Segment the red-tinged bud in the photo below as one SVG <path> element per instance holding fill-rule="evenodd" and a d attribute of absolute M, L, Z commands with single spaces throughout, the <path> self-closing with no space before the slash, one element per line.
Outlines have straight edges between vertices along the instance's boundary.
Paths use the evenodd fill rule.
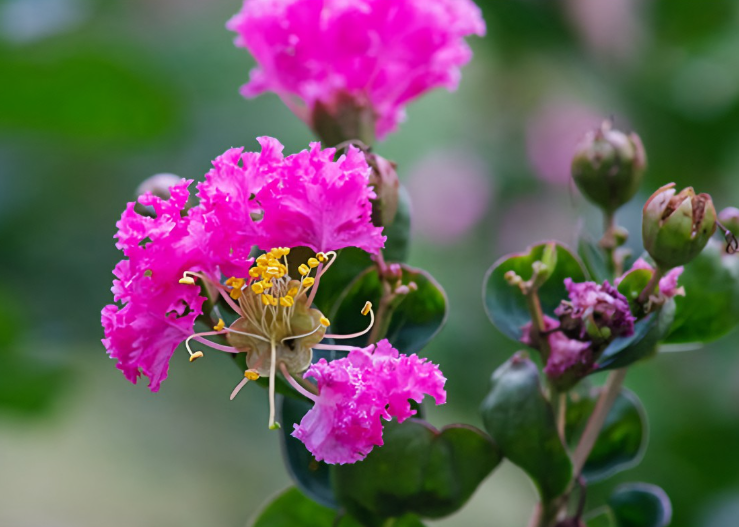
<path fill-rule="evenodd" d="M 662 271 L 688 263 L 700 253 L 716 230 L 716 213 L 710 194 L 696 194 L 691 186 L 677 193 L 675 189 L 675 184 L 671 183 L 657 190 L 644 205 L 642 230 L 644 246 Z"/>

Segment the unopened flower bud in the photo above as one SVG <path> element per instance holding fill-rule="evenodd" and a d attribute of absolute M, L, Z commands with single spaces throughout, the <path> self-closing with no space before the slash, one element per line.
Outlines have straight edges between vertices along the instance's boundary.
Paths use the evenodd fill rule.
<path fill-rule="evenodd" d="M 377 197 L 372 202 L 372 221 L 375 226 L 384 227 L 391 225 L 395 218 L 398 208 L 400 186 L 396 170 L 396 164 L 373 153 L 366 153 L 366 159 L 372 170 L 370 177 L 370 182 Z"/>
<path fill-rule="evenodd" d="M 638 190 L 646 165 L 645 151 L 639 136 L 634 133 L 626 134 L 620 131 L 611 129 L 611 121 L 605 121 L 600 128 L 587 134 L 577 147 L 571 166 L 572 176 L 580 191 L 592 202 L 608 213 L 612 213 L 632 198 Z"/>
<path fill-rule="evenodd" d="M 182 178 L 174 174 L 168 173 L 162 173 L 160 174 L 156 174 L 144 180 L 139 186 L 136 191 L 136 195 L 139 196 L 149 192 L 158 197 L 166 200 L 170 198 L 170 187 L 178 184 L 181 182 Z"/>
<path fill-rule="evenodd" d="M 718 216 L 719 222 L 735 236 L 739 238 L 739 208 L 733 207 L 729 207 L 724 209 L 720 212 Z"/>
<path fill-rule="evenodd" d="M 644 205 L 642 229 L 644 247 L 663 271 L 688 263 L 701 252 L 716 229 L 716 213 L 710 194 L 696 194 L 691 186 L 677 193 L 675 189 L 675 184 L 671 183 L 657 190 Z"/>

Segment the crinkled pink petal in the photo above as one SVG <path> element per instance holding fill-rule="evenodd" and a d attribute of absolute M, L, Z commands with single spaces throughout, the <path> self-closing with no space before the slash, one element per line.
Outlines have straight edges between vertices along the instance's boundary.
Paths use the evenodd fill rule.
<path fill-rule="evenodd" d="M 165 201 L 148 193 L 140 197 L 139 202 L 154 209 L 156 217 L 144 217 L 134 211 L 134 203 L 130 203 L 118 223 L 117 246 L 127 258 L 117 264 L 114 271 L 115 279 L 113 285 L 114 300 L 122 305 L 107 305 L 102 312 L 102 322 L 105 333 L 104 344 L 110 356 L 118 361 L 117 366 L 134 384 L 142 373 L 150 379 L 150 389 L 156 392 L 167 373 L 169 359 L 179 343 L 191 334 L 195 320 L 200 313 L 205 298 L 199 295 L 200 288 L 177 283 L 185 270 L 195 270 L 210 273 L 214 272 L 203 258 L 200 241 L 190 236 L 191 217 L 181 215 L 189 197 L 188 187 L 191 181 L 183 181 L 170 188 L 171 198 Z"/>
<path fill-rule="evenodd" d="M 446 402 L 446 394 L 443 388 L 445 380 L 438 367 L 414 354 L 409 356 L 399 354 L 386 339 L 377 344 L 363 349 L 358 348 L 350 352 L 348 357 L 328 363 L 323 359 L 311 366 L 304 376 L 316 378 L 319 394 L 315 405 L 304 417 L 299 425 L 295 425 L 294 436 L 304 442 L 309 451 L 319 460 L 334 464 L 353 463 L 364 458 L 377 445 L 382 445 L 382 430 L 381 417 L 387 420 L 395 417 L 401 422 L 415 413 L 410 407 L 409 399 L 420 402 L 425 394 L 432 395 L 437 405 Z"/>
<path fill-rule="evenodd" d="M 470 60 L 471 52 L 464 39 L 467 35 L 484 35 L 485 27 L 479 8 L 469 0 L 305 0 L 245 0 L 241 11 L 228 22 L 227 28 L 237 33 L 235 44 L 250 51 L 258 63 L 242 93 L 249 97 L 270 90 L 284 97 L 298 97 L 309 110 L 318 101 L 331 105 L 341 91 L 370 101 L 377 116 L 377 133 L 380 138 L 393 131 L 403 117 L 405 104 L 437 86 L 455 90 L 460 78 L 460 68 Z"/>
<path fill-rule="evenodd" d="M 544 371 L 549 377 L 555 379 L 560 377 L 571 370 L 584 367 L 589 368 L 592 362 L 593 356 L 590 346 L 590 342 L 569 338 L 559 331 L 555 331 L 560 325 L 557 320 L 544 315 L 545 331 L 552 331 L 547 336 L 550 352 Z M 522 333 L 521 342 L 527 345 L 534 346 L 530 335 L 533 325 L 530 321 L 522 327 Z"/>
<path fill-rule="evenodd" d="M 275 169 L 265 186 L 255 195 L 264 213 L 258 227 L 258 244 L 263 249 L 279 246 L 307 246 L 318 252 L 336 250 L 349 246 L 354 246 L 375 254 L 384 246 L 385 238 L 382 234 L 382 229 L 371 224 L 372 200 L 376 195 L 368 185 L 370 169 L 363 154 L 356 148 L 350 147 L 346 155 L 333 162 L 335 149 L 321 150 L 319 143 L 312 143 L 310 149 L 287 157 Z"/>

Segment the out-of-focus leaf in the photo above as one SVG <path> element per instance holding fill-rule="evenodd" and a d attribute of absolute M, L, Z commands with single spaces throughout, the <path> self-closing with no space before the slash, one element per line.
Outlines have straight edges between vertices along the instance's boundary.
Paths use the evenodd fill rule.
<path fill-rule="evenodd" d="M 394 346 L 403 353 L 413 353 L 419 351 L 441 328 L 446 321 L 447 311 L 447 298 L 441 286 L 425 271 L 410 267 L 402 264 L 402 284 L 416 283 L 417 288 L 404 295 L 398 296 L 389 311 L 391 318 L 387 329 L 386 336 Z M 336 304 L 330 317 L 332 323 L 331 333 L 349 334 L 361 331 L 368 325 L 368 319 L 360 313 L 366 301 L 371 301 L 377 311 L 383 294 L 383 286 L 375 267 L 368 268 L 350 284 Z M 359 337 L 346 340 L 342 342 L 354 346 L 366 346 L 368 334 Z"/>
<path fill-rule="evenodd" d="M 411 206 L 410 197 L 406 188 L 401 185 L 398 190 L 398 208 L 394 219 L 391 225 L 383 229 L 383 233 L 387 236 L 387 238 L 383 255 L 386 262 L 407 262 L 410 242 L 411 218 Z"/>
<path fill-rule="evenodd" d="M 606 280 L 612 280 L 608 268 L 603 250 L 595 243 L 591 239 L 581 236 L 578 241 L 578 254 L 590 276 L 596 282 L 601 283 Z"/>
<path fill-rule="evenodd" d="M 634 334 L 628 337 L 620 337 L 611 342 L 597 362 L 594 372 L 625 367 L 639 360 L 650 356 L 655 353 L 657 346 L 668 332 L 674 319 L 675 309 L 675 304 L 673 300 L 668 300 L 658 311 L 651 313 L 636 323 Z"/>
<path fill-rule="evenodd" d="M 646 447 L 648 437 L 646 416 L 642 405 L 638 398 L 630 391 L 623 389 L 616 399 L 607 417 L 599 436 L 583 469 L 583 474 L 589 483 L 607 478 L 636 464 L 641 458 Z M 573 449 L 585 427 L 602 389 L 598 387 L 571 394 L 567 409 L 567 436 Z"/>
<path fill-rule="evenodd" d="M 532 264 L 543 259 L 548 243 L 542 243 L 531 248 L 525 253 L 505 256 L 496 262 L 489 270 L 484 280 L 483 297 L 485 308 L 489 318 L 498 329 L 509 338 L 519 342 L 521 335 L 521 327 L 531 320 L 525 297 L 517 287 L 511 286 L 505 278 L 507 271 L 513 271 L 524 280 L 529 280 L 533 275 Z M 565 278 L 571 278 L 576 282 L 586 281 L 586 274 L 580 261 L 567 247 L 551 241 L 556 246 L 556 265 L 547 281 L 539 288 L 539 297 L 545 314 L 553 316 L 555 308 L 559 306 L 560 302 L 568 297 L 564 284 Z"/>
<path fill-rule="evenodd" d="M 409 419 L 402 423 L 392 422 L 386 424 L 383 435 L 384 445 L 374 449 L 365 460 L 352 464 L 333 466 L 334 482 L 338 500 L 352 514 L 366 525 L 373 527 L 382 525 L 384 519 L 413 513 L 423 517 L 436 518 L 447 516 L 462 507 L 489 473 L 499 464 L 501 457 L 497 447 L 486 434 L 470 426 L 454 425 L 437 430 L 427 423 L 417 419 Z"/>
<path fill-rule="evenodd" d="M 739 325 L 739 255 L 728 255 L 723 252 L 723 245 L 718 242 L 711 242 L 685 269 L 678 282 L 685 288 L 686 297 L 675 297 L 676 309 L 675 319 L 670 333 L 664 343 L 710 342 L 723 336 Z"/>
<path fill-rule="evenodd" d="M 633 483 L 619 486 L 608 500 L 608 504 L 612 511 L 615 519 L 616 527 L 666 527 L 670 524 L 672 515 L 672 507 L 669 498 L 663 490 L 657 486 L 643 483 Z"/>
<path fill-rule="evenodd" d="M 648 269 L 639 269 L 628 272 L 622 279 L 617 288 L 619 292 L 625 296 L 628 301 L 632 313 L 638 316 L 642 310 L 641 305 L 637 303 L 638 298 L 648 284 L 653 275 L 653 271 Z"/>
<path fill-rule="evenodd" d="M 158 78 L 150 68 L 145 75 L 145 56 L 140 56 L 138 64 L 120 60 L 121 54 L 106 52 L 94 46 L 28 47 L 23 53 L 10 54 L 0 48 L 0 65 L 4 78 L 14 80 L 5 83 L 0 103 L 0 129 L 32 131 L 52 133 L 62 137 L 88 141 L 117 141 L 148 140 L 172 129 L 177 119 L 175 101 L 176 86 L 167 86 L 162 84 L 166 79 Z"/>
<path fill-rule="evenodd" d="M 492 376 L 491 391 L 482 404 L 481 410 L 485 426 L 505 457 L 523 469 L 532 479 L 539 490 L 543 501 L 547 502 L 564 492 L 572 477 L 572 464 L 558 433 L 552 407 L 542 392 L 538 370 L 535 364 L 522 354 L 518 354 L 499 367 Z"/>

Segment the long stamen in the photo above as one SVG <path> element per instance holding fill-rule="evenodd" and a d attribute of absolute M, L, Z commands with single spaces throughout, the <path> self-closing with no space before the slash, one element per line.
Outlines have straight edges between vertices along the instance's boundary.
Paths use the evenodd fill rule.
<path fill-rule="evenodd" d="M 216 332 L 192 335 L 186 339 L 186 346 L 189 352 L 190 351 L 189 344 L 190 339 L 194 339 L 201 343 L 210 347 L 217 350 L 229 353 L 240 353 L 240 350 L 230 346 L 221 345 L 201 337 L 203 335 L 220 334 L 224 334 L 228 331 L 225 330 L 221 332 Z"/>
<path fill-rule="evenodd" d="M 259 378 L 259 374 L 253 370 L 245 370 L 244 377 L 236 387 L 235 387 L 230 396 L 230 400 L 233 400 L 243 387 L 251 380 L 256 380 Z"/>
<path fill-rule="evenodd" d="M 250 337 L 258 339 L 266 342 L 270 342 L 270 340 L 262 336 L 251 333 L 238 331 L 236 330 L 226 328 L 223 332 L 228 332 Z"/>
<path fill-rule="evenodd" d="M 326 273 L 336 259 L 337 253 L 333 251 L 329 251 L 328 253 L 318 253 L 320 263 L 317 269 L 316 274 L 315 282 L 308 298 L 307 306 L 311 306 L 315 298 L 322 275 Z M 324 267 L 323 260 L 327 261 Z"/>
<path fill-rule="evenodd" d="M 284 362 L 280 362 L 280 368 L 286 380 L 290 383 L 292 387 L 302 395 L 311 400 L 315 402 L 317 401 L 317 394 L 311 393 L 296 380 L 289 372 Z"/>
<path fill-rule="evenodd" d="M 375 317 L 371 302 L 366 302 L 366 303 L 361 312 L 365 317 L 368 313 L 370 316 L 370 322 L 368 326 L 363 330 L 359 332 L 351 334 L 342 335 L 334 334 L 325 334 L 323 338 L 342 339 L 346 339 L 355 338 L 363 335 L 369 332 L 373 326 L 375 321 Z"/>
<path fill-rule="evenodd" d="M 270 406 L 269 419 L 269 430 L 280 429 L 280 424 L 275 422 L 275 386 L 276 364 L 276 346 L 273 339 L 271 342 L 271 359 L 269 379 L 269 402 Z"/>
<path fill-rule="evenodd" d="M 329 350 L 348 351 L 352 351 L 356 349 L 356 347 L 343 345 L 321 344 L 317 344 L 311 347 L 314 349 Z"/>
<path fill-rule="evenodd" d="M 195 339 L 208 345 L 215 344 L 201 337 L 216 335 L 226 333 L 222 330 L 220 331 L 213 331 L 194 334 L 188 337 L 185 341 L 185 345 L 188 352 L 190 356 L 190 363 L 197 359 L 203 357 L 203 351 L 195 351 L 194 353 L 190 347 L 190 340 Z"/>
<path fill-rule="evenodd" d="M 307 333 L 299 335 L 290 336 L 286 337 L 281 340 L 281 344 L 288 340 L 297 339 L 309 336 L 315 333 L 322 327 L 324 327 L 323 325 L 319 323 L 313 330 Z"/>

